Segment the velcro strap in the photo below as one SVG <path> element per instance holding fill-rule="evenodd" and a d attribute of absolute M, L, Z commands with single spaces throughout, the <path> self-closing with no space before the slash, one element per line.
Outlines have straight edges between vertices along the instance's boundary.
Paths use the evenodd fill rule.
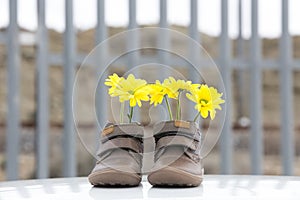
<path fill-rule="evenodd" d="M 110 150 L 121 148 L 129 149 L 137 153 L 142 153 L 143 150 L 140 142 L 133 138 L 125 138 L 119 137 L 106 141 L 105 143 L 101 144 L 98 154 L 101 157 L 106 152 Z"/>
<path fill-rule="evenodd" d="M 157 151 L 161 149 L 162 148 L 169 146 L 182 146 L 187 148 L 193 151 L 197 151 L 200 149 L 199 142 L 195 140 L 193 140 L 183 136 L 175 135 L 177 136 L 166 136 L 161 138 L 157 141 L 156 148 Z"/>
<path fill-rule="evenodd" d="M 161 122 L 157 124 L 154 128 L 154 136 L 156 140 L 158 140 L 163 137 L 170 136 L 168 135 L 176 136 L 174 135 L 184 136 L 188 138 L 200 141 L 201 137 L 201 135 L 199 130 L 197 127 L 196 123 L 192 122 L 176 121 L 168 121 L 164 122 Z"/>
<path fill-rule="evenodd" d="M 160 139 L 161 138 L 167 137 L 170 136 L 181 136 L 186 138 L 192 140 L 200 141 L 200 135 L 196 135 L 188 132 L 176 131 L 170 131 L 166 132 L 162 132 L 160 133 L 155 135 L 155 137 L 156 141 Z"/>
<path fill-rule="evenodd" d="M 143 136 L 143 129 L 142 127 L 137 125 L 138 124 L 131 123 L 133 124 L 112 125 L 106 126 L 101 133 L 101 139 L 102 143 L 103 143 L 109 140 L 118 136 L 123 136 L 127 137 L 129 136 L 133 137 L 142 138 Z"/>

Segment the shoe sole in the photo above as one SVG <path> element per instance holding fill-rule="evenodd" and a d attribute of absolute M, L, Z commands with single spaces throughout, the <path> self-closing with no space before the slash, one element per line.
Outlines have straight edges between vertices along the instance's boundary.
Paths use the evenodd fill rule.
<path fill-rule="evenodd" d="M 130 173 L 126 172 L 119 171 L 111 169 L 110 170 L 100 171 L 93 172 L 93 173 L 88 176 L 89 181 L 92 185 L 97 186 L 118 186 L 129 187 L 138 186 L 141 181 L 141 177 L 137 174 Z"/>
<path fill-rule="evenodd" d="M 151 185 L 161 187 L 195 187 L 200 185 L 203 179 L 202 175 L 197 175 L 186 172 L 172 167 L 165 167 L 165 168 L 152 172 L 148 175 L 148 181 L 149 181 Z"/>

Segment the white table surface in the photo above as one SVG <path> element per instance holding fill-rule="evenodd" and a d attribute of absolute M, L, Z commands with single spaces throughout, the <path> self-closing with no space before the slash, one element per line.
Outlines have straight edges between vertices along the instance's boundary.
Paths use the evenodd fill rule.
<path fill-rule="evenodd" d="M 45 199 L 62 199 L 66 200 L 83 199 L 154 199 L 239 199 L 294 199 L 300 200 L 300 177 L 265 176 L 211 175 L 206 175 L 201 186 L 193 188 L 153 188 L 145 179 L 138 187 L 128 188 L 97 188 L 91 186 L 85 177 L 81 178 L 72 178 L 50 179 L 20 181 L 0 182 L 0 200 L 6 200 L 31 199 L 47 200 Z"/>

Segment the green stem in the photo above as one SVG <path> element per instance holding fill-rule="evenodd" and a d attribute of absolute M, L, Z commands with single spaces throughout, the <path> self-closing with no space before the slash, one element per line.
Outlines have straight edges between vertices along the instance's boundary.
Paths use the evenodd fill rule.
<path fill-rule="evenodd" d="M 195 117 L 193 121 L 196 122 L 196 121 L 200 115 L 200 112 L 198 112 L 198 113 Z"/>
<path fill-rule="evenodd" d="M 125 103 L 123 102 L 121 103 L 120 114 L 120 123 L 123 123 L 124 121 L 124 115 Z"/>
<path fill-rule="evenodd" d="M 172 120 L 173 120 L 172 112 L 170 106 L 169 102 L 166 96 L 164 97 L 166 102 L 166 103 L 169 115 L 169 119 Z"/>
<path fill-rule="evenodd" d="M 181 111 L 180 96 L 181 92 L 179 92 L 177 102 L 177 107 L 176 120 L 180 120 L 181 118 Z"/>
<path fill-rule="evenodd" d="M 129 119 L 129 123 L 133 122 L 132 121 L 133 113 L 133 107 L 128 108 L 130 109 L 130 113 L 127 115 Z"/>

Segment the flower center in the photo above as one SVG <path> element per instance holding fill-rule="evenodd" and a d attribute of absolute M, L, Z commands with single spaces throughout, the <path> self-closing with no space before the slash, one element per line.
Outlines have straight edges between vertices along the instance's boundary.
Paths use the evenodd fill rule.
<path fill-rule="evenodd" d="M 200 99 L 200 104 L 207 104 L 209 102 L 205 99 Z"/>
<path fill-rule="evenodd" d="M 130 95 L 134 95 L 134 91 L 130 91 L 132 90 L 128 91 L 128 92 Z"/>

